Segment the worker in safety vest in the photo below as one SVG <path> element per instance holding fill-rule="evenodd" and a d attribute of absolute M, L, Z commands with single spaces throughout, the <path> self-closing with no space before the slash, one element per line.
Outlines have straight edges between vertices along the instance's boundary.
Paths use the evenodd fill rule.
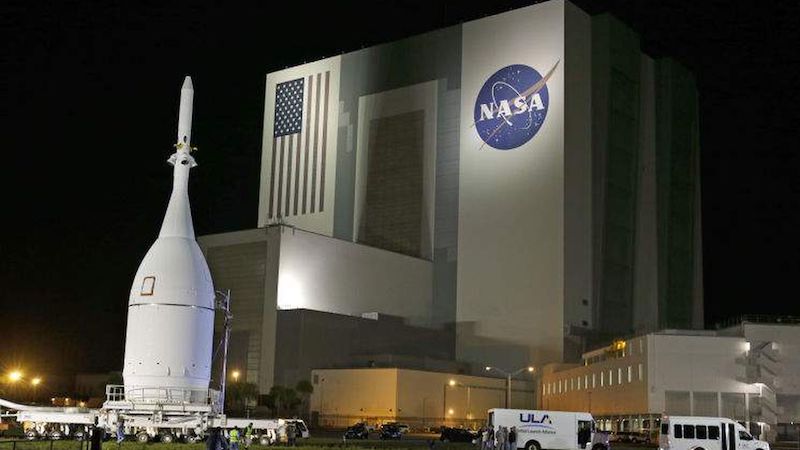
<path fill-rule="evenodd" d="M 252 442 L 253 434 L 253 423 L 249 423 L 247 427 L 245 428 L 244 437 L 245 437 L 244 441 L 245 449 L 249 449 Z"/>
<path fill-rule="evenodd" d="M 239 431 L 238 427 L 234 427 L 229 433 L 230 450 L 239 450 L 239 440 L 240 438 Z"/>

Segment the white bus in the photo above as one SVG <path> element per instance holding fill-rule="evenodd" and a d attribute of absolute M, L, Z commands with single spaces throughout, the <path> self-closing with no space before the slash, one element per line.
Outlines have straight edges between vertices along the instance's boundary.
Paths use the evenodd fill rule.
<path fill-rule="evenodd" d="M 595 432 L 594 419 L 589 413 L 575 412 L 504 409 L 490 409 L 489 413 L 488 424 L 496 433 L 499 427 L 515 428 L 517 434 L 516 449 L 535 450 L 549 449 L 570 450 L 609 450 L 608 433 Z"/>
<path fill-rule="evenodd" d="M 714 417 L 668 416 L 662 416 L 661 431 L 659 439 L 660 450 L 771 450 L 768 443 L 754 438 L 742 425 L 730 419 Z"/>

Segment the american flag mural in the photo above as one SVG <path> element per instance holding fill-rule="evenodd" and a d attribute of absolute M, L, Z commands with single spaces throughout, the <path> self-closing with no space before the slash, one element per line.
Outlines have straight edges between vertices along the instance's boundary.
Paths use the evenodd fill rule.
<path fill-rule="evenodd" d="M 267 218 L 272 219 L 324 212 L 325 192 L 326 153 L 328 149 L 328 115 L 330 87 L 330 70 L 276 84 L 275 91 L 274 123 L 271 149 L 270 180 Z"/>

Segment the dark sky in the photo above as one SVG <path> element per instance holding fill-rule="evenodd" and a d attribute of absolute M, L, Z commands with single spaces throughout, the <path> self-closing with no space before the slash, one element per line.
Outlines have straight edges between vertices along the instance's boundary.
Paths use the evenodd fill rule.
<path fill-rule="evenodd" d="M 126 305 L 134 271 L 157 233 L 169 194 L 171 173 L 166 161 L 175 140 L 179 88 L 184 75 L 192 74 L 196 91 L 193 140 L 200 149 L 191 188 L 196 231 L 201 234 L 255 227 L 265 73 L 274 70 L 523 6 L 531 2 L 411 0 L 359 2 L 261 2 L 259 6 L 222 7 L 223 2 L 194 2 L 190 7 L 174 2 L 97 2 L 6 1 L 0 4 L 0 91 L 3 212 L 0 239 L 0 366 L 19 363 L 45 373 L 121 369 Z M 761 6 L 727 1 L 581 1 L 577 3 L 592 13 L 612 11 L 643 35 L 643 49 L 654 55 L 672 55 L 695 72 L 700 90 L 706 313 L 708 323 L 743 313 L 800 314 L 795 286 L 799 276 L 800 112 L 800 9 L 797 2 L 763 2 Z"/>

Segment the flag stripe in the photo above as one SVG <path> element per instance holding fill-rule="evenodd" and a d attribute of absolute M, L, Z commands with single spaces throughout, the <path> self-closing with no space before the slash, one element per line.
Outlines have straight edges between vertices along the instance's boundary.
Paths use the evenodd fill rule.
<path fill-rule="evenodd" d="M 300 181 L 300 167 L 301 141 L 302 133 L 297 133 L 297 145 L 295 159 L 295 180 L 294 187 L 293 210 L 293 215 L 297 216 L 298 212 L 298 200 Z"/>
<path fill-rule="evenodd" d="M 321 160 L 320 191 L 319 210 L 321 213 L 324 209 L 324 200 L 326 155 L 326 154 L 328 111 L 329 79 L 330 71 L 325 71 L 325 89 L 324 98 L 323 121 L 322 137 Z"/>
<path fill-rule="evenodd" d="M 310 121 L 311 117 L 310 113 L 311 107 L 311 100 L 313 92 L 313 75 L 308 76 L 308 90 L 309 100 L 307 104 L 307 112 L 306 116 L 309 122 L 306 127 L 304 153 L 304 180 L 303 187 L 302 210 L 302 214 L 306 214 L 307 210 L 308 178 L 309 154 L 310 128 Z"/>
<path fill-rule="evenodd" d="M 289 217 L 290 208 L 290 204 L 292 176 L 292 156 L 294 148 L 294 139 L 297 134 L 289 135 L 287 166 L 286 192 L 285 199 L 285 211 L 284 215 Z"/>
<path fill-rule="evenodd" d="M 272 154 L 271 163 L 270 191 L 269 196 L 268 217 L 271 218 L 273 217 L 273 203 L 274 199 L 275 177 L 275 154 L 276 144 L 277 138 L 273 138 L 271 156 Z"/>
<path fill-rule="evenodd" d="M 318 154 L 319 134 L 319 129 L 318 125 L 319 123 L 320 101 L 319 101 L 321 89 L 321 74 L 317 73 L 316 87 L 317 91 L 315 101 L 314 139 L 313 150 L 313 160 L 311 186 L 311 212 L 314 213 L 316 209 L 316 191 Z"/>
<path fill-rule="evenodd" d="M 286 140 L 283 136 L 280 143 L 280 153 L 279 170 L 278 185 L 277 210 L 277 217 L 282 217 L 281 213 L 280 202 L 282 197 L 283 189 L 284 155 L 285 146 Z"/>

